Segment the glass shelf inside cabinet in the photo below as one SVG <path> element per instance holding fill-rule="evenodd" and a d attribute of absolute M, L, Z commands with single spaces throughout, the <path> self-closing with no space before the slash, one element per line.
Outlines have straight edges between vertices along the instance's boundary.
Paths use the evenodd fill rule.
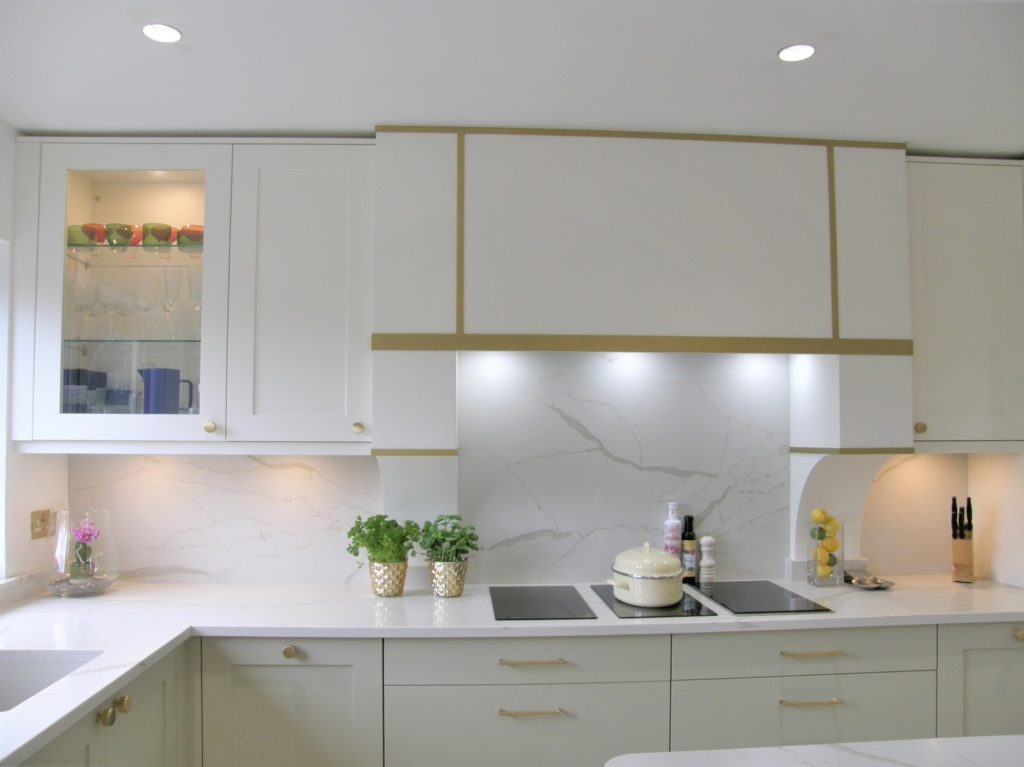
<path fill-rule="evenodd" d="M 174 245 L 162 246 L 114 246 L 103 244 L 81 246 L 66 246 L 65 257 L 88 268 L 112 268 L 116 267 L 139 268 L 149 268 L 171 266 L 202 266 L 203 247 Z"/>

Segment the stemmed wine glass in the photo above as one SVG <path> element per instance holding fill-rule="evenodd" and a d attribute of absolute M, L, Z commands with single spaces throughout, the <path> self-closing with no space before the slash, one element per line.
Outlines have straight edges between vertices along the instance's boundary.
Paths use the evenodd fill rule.
<path fill-rule="evenodd" d="M 202 281 L 202 267 L 187 267 L 187 275 L 189 299 L 191 305 L 194 310 L 194 339 L 199 340 L 201 336 Z"/>
<path fill-rule="evenodd" d="M 141 337 L 144 341 L 149 339 L 148 320 L 148 314 L 158 303 L 162 302 L 161 286 L 152 270 L 144 268 L 138 283 L 135 305 L 136 309 L 142 316 L 142 324 Z"/>
<path fill-rule="evenodd" d="M 77 338 L 85 338 L 87 329 L 86 318 L 91 317 L 95 308 L 95 292 L 91 275 L 88 266 L 79 264 L 74 270 L 67 288 L 69 305 L 77 315 L 78 321 L 78 329 Z"/>
<path fill-rule="evenodd" d="M 171 320 L 172 314 L 177 307 L 180 299 L 180 291 L 183 267 L 163 267 L 164 292 L 162 302 L 169 331 L 170 340 L 176 340 L 175 330 Z"/>
<path fill-rule="evenodd" d="M 130 298 L 123 288 L 121 278 L 112 272 L 97 280 L 96 289 L 96 302 L 108 311 L 108 339 L 116 339 L 120 337 L 121 321 L 127 310 Z M 115 325 L 115 314 L 119 318 Z"/>

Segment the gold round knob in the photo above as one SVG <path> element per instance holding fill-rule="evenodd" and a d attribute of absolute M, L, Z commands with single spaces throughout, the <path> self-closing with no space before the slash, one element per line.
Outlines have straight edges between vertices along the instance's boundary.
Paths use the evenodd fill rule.
<path fill-rule="evenodd" d="M 111 705 L 100 710 L 97 714 L 97 719 L 101 726 L 108 727 L 113 726 L 116 720 L 116 709 Z"/>
<path fill-rule="evenodd" d="M 1014 635 L 1016 639 L 1020 641 L 1024 641 L 1024 629 L 1017 629 Z"/>
<path fill-rule="evenodd" d="M 293 645 L 289 644 L 284 647 L 282 651 L 283 656 L 288 659 L 295 658 L 298 654 L 297 648 Z"/>
<path fill-rule="evenodd" d="M 356 422 L 352 424 L 352 428 L 353 432 L 358 434 L 364 432 L 365 428 L 364 424 L 360 422 Z"/>
<path fill-rule="evenodd" d="M 922 434 L 926 432 L 928 427 L 925 422 L 916 422 L 914 425 L 914 429 L 915 433 Z"/>
<path fill-rule="evenodd" d="M 203 425 L 204 432 L 208 433 L 212 433 L 216 432 L 217 428 L 217 424 L 212 421 L 206 421 Z"/>
<path fill-rule="evenodd" d="M 127 713 L 130 711 L 132 704 L 132 698 L 128 695 L 121 695 L 114 699 L 114 705 L 118 712 L 123 713 Z"/>

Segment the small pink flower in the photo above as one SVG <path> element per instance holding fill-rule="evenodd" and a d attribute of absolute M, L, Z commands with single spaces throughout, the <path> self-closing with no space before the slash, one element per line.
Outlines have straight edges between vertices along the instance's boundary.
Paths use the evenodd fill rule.
<path fill-rule="evenodd" d="M 74 535 L 76 540 L 84 544 L 89 544 L 95 540 L 100 536 L 100 532 L 91 519 L 86 518 L 79 527 L 74 530 Z"/>

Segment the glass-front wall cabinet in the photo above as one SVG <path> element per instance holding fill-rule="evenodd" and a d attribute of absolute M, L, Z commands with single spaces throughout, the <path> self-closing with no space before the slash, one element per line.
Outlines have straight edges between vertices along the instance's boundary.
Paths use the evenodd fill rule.
<path fill-rule="evenodd" d="M 224 409 L 229 197 L 231 150 L 227 146 L 59 144 L 43 146 L 41 162 L 36 388 L 34 430 L 37 439 L 221 439 Z"/>

